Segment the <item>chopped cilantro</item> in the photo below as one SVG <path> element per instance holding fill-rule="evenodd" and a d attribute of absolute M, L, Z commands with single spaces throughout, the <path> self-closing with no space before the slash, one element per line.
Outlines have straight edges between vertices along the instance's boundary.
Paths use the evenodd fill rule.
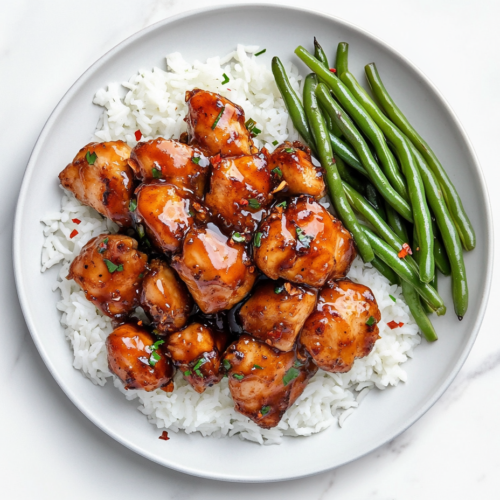
<path fill-rule="evenodd" d="M 313 238 L 309 235 L 305 234 L 301 228 L 297 226 L 296 229 L 296 233 L 299 240 L 304 246 L 304 247 L 309 248 L 311 242 Z"/>
<path fill-rule="evenodd" d="M 261 246 L 261 240 L 263 233 L 259 232 L 256 232 L 254 238 L 254 246 L 258 248 L 259 247 Z"/>
<path fill-rule="evenodd" d="M 197 164 L 198 165 L 199 165 L 201 158 L 196 156 L 193 156 L 191 159 L 193 163 Z"/>
<path fill-rule="evenodd" d="M 283 201 L 279 203 L 275 206 L 278 207 L 286 208 L 287 204 L 287 202 L 285 201 Z"/>
<path fill-rule="evenodd" d="M 294 367 L 292 367 L 286 372 L 284 377 L 283 378 L 283 383 L 285 386 L 293 380 L 298 377 L 299 373 L 300 373 L 298 369 Z"/>
<path fill-rule="evenodd" d="M 366 325 L 371 326 L 376 323 L 376 321 L 374 317 L 372 316 L 370 316 L 366 322 Z"/>
<path fill-rule="evenodd" d="M 110 273 L 114 273 L 116 271 L 120 272 L 123 271 L 123 266 L 122 264 L 118 265 L 107 259 L 104 259 L 104 261 Z"/>
<path fill-rule="evenodd" d="M 269 406 L 263 406 L 260 411 L 260 414 L 263 416 L 267 415 L 270 411 L 271 407 Z"/>
<path fill-rule="evenodd" d="M 153 167 L 152 172 L 153 178 L 158 179 L 162 178 L 162 174 L 161 170 L 154 168 Z"/>
<path fill-rule="evenodd" d="M 101 244 L 98 249 L 98 253 L 102 254 L 106 249 L 107 251 L 107 246 L 109 239 L 110 238 L 106 238 Z"/>
<path fill-rule="evenodd" d="M 249 204 L 250 207 L 254 209 L 259 209 L 261 206 L 257 199 L 252 198 L 248 200 Z"/>
<path fill-rule="evenodd" d="M 87 150 L 86 157 L 86 161 L 87 161 L 89 165 L 94 165 L 95 161 L 96 161 L 97 157 L 96 153 L 94 151 L 92 154 L 88 151 Z"/>

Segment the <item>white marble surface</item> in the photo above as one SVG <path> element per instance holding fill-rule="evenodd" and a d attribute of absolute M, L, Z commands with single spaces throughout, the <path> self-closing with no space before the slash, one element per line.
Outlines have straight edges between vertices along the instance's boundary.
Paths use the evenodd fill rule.
<path fill-rule="evenodd" d="M 392 442 L 360 460 L 329 473 L 298 481 L 260 485 L 226 484 L 184 476 L 147 461 L 112 440 L 93 425 L 68 400 L 47 371 L 36 350 L 24 322 L 17 299 L 11 261 L 12 224 L 18 192 L 29 155 L 44 122 L 65 91 L 91 63 L 124 38 L 167 16 L 206 5 L 210 1 L 150 0 L 18 0 L 14 2 L 0 0 L 0 94 L 1 98 L 0 163 L 3 190 L 0 199 L 0 254 L 4 263 L 0 270 L 0 299 L 7 312 L 3 317 L 0 369 L 2 405 L 0 416 L 0 478 L 2 498 L 37 499 L 139 498 L 197 499 L 223 499 L 290 498 L 359 500 L 371 498 L 382 500 L 500 498 L 500 448 L 498 380 L 500 376 L 499 270 L 495 274 L 489 308 L 478 339 L 461 373 L 441 400 L 415 425 Z M 306 6 L 345 18 L 386 40 L 415 62 L 444 93 L 464 125 L 476 149 L 490 187 L 497 232 L 500 226 L 498 117 L 500 113 L 499 0 L 354 0 L 348 1 L 310 0 Z M 278 0 L 274 3 L 302 6 L 298 0 Z"/>

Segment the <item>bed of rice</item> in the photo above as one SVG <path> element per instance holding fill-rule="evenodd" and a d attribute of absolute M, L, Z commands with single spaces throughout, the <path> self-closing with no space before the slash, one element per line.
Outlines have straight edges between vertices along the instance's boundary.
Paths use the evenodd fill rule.
<path fill-rule="evenodd" d="M 234 436 L 264 444 L 280 443 L 283 436 L 307 436 L 321 431 L 335 423 L 341 426 L 372 388 L 382 390 L 406 380 L 406 373 L 401 365 L 412 356 L 413 348 L 420 343 L 420 334 L 407 306 L 402 300 L 400 288 L 392 285 L 374 269 L 356 258 L 349 273 L 350 278 L 371 288 L 375 295 L 381 312 L 380 337 L 369 356 L 355 361 L 353 368 L 346 374 L 330 374 L 320 370 L 312 379 L 302 395 L 286 413 L 277 428 L 265 430 L 234 410 L 226 379 L 199 395 L 177 372 L 174 392 L 169 394 L 159 390 L 153 392 L 125 391 L 120 381 L 109 372 L 106 358 L 105 339 L 112 330 L 111 320 L 100 313 L 74 282 L 65 279 L 71 262 L 90 239 L 104 232 L 116 232 L 116 226 L 76 200 L 72 194 L 63 191 L 60 212 L 46 215 L 43 220 L 45 237 L 42 252 L 42 272 L 56 264 L 61 267 L 53 291 L 59 290 L 61 297 L 57 304 L 66 336 L 73 350 L 73 365 L 94 383 L 103 386 L 111 377 L 115 386 L 130 400 L 138 400 L 138 408 L 156 426 L 174 431 L 199 432 L 204 436 Z M 157 137 L 176 138 L 185 130 L 185 91 L 197 87 L 217 92 L 242 106 L 247 116 L 253 118 L 261 132 L 255 141 L 257 146 L 273 149 L 273 142 L 297 138 L 270 71 L 254 54 L 259 47 L 240 46 L 225 57 L 214 57 L 203 63 L 196 61 L 192 64 L 185 61 L 178 52 L 166 56 L 167 69 L 141 70 L 126 83 L 114 83 L 96 93 L 94 103 L 105 108 L 97 126 L 93 140 L 106 141 L 121 139 L 133 147 L 136 143 L 134 132 L 141 129 L 144 141 Z M 296 90 L 300 87 L 301 78 L 296 68 L 290 65 L 287 69 Z M 405 323 L 403 327 L 392 330 L 386 324 L 392 320 Z M 230 81 L 222 86 L 224 72 Z M 79 234 L 71 239 L 70 234 L 76 228 Z M 75 217 L 82 222 L 77 225 L 71 221 Z"/>

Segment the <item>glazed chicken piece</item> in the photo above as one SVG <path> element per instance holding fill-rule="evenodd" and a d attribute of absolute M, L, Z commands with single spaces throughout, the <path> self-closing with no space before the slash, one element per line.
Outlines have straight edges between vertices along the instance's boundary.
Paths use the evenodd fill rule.
<path fill-rule="evenodd" d="M 285 412 L 303 391 L 309 380 L 318 369 L 307 357 L 303 361 L 298 359 L 294 351 L 283 353 L 248 335 L 243 335 L 227 349 L 223 362 L 224 367 L 228 370 L 229 388 L 235 404 L 235 409 L 252 420 L 263 428 L 271 428 L 276 426 Z"/>
<path fill-rule="evenodd" d="M 293 349 L 295 341 L 307 318 L 315 307 L 317 291 L 294 285 L 288 282 L 280 283 L 269 280 L 259 285 L 245 304 L 240 308 L 239 317 L 244 331 L 272 346 L 282 351 L 289 351 Z"/>
<path fill-rule="evenodd" d="M 201 393 L 221 380 L 222 374 L 219 369 L 222 357 L 228 342 L 228 335 L 224 332 L 214 330 L 199 323 L 193 323 L 184 329 L 169 336 L 166 346 L 174 365 L 182 372 L 185 379 L 192 385 L 196 392 Z"/>
<path fill-rule="evenodd" d="M 382 317 L 374 296 L 369 288 L 363 285 L 354 283 L 346 278 L 327 285 L 321 290 L 315 310 L 308 318 L 300 335 L 300 341 L 319 367 L 326 371 L 333 372 L 346 372 L 350 370 L 355 359 L 367 356 L 371 351 L 379 335 L 378 323 Z"/>
<path fill-rule="evenodd" d="M 138 223 L 144 223 L 146 232 L 156 247 L 164 252 L 177 252 L 181 247 L 183 238 L 193 223 L 193 217 L 192 200 L 187 191 L 170 184 L 156 181 L 146 184 L 141 184 L 136 191 L 137 198 L 136 219 Z"/>
<path fill-rule="evenodd" d="M 186 326 L 193 303 L 185 285 L 177 276 L 173 269 L 160 259 L 153 259 L 149 265 L 150 269 L 146 274 L 143 281 L 140 304 L 154 325 L 158 333 L 163 335 L 169 333 L 177 331 Z"/>
<path fill-rule="evenodd" d="M 73 279 L 83 290 L 87 298 L 106 315 L 116 319 L 120 319 L 128 315 L 138 304 L 140 291 L 144 274 L 147 269 L 147 255 L 137 250 L 138 244 L 133 238 L 123 235 L 103 234 L 90 240 L 82 249 L 80 253 L 73 261 L 69 269 L 69 273 L 66 279 Z"/>
<path fill-rule="evenodd" d="M 127 162 L 130 156 L 131 149 L 124 141 L 113 141 L 115 142 L 91 143 L 80 150 L 74 159 L 59 175 L 62 186 L 72 192 L 80 202 L 93 208 L 101 214 L 123 227 L 130 227 L 132 223 L 132 217 L 129 210 L 129 205 L 134 189 L 133 172 Z"/>
<path fill-rule="evenodd" d="M 143 182 L 148 182 L 155 179 L 161 179 L 178 187 L 189 189 L 196 196 L 200 198 L 204 195 L 205 185 L 209 172 L 209 160 L 197 149 L 176 140 L 167 140 L 160 137 L 151 141 L 138 143 L 131 153 L 129 163 L 134 171 L 136 177 Z"/>
<path fill-rule="evenodd" d="M 328 211 L 310 197 L 302 196 L 276 205 L 271 214 L 261 223 L 254 239 L 254 256 L 257 266 L 269 277 L 273 279 L 283 278 L 294 283 L 303 284 L 318 288 L 330 279 L 343 278 L 347 273 L 356 253 L 352 237 L 339 220 L 335 219 Z M 286 208 L 281 207 L 282 203 L 287 203 Z"/>
<path fill-rule="evenodd" d="M 262 210 L 268 206 L 272 199 L 271 191 L 272 189 L 271 176 L 267 167 L 267 158 L 262 154 L 234 157 L 212 160 L 212 173 L 210 183 L 210 190 L 205 197 L 205 204 L 215 218 L 218 225 L 228 231 L 247 232 L 254 232 L 262 215 Z"/>
<path fill-rule="evenodd" d="M 107 356 L 109 369 L 123 382 L 126 390 L 134 389 L 143 390 L 148 392 L 170 385 L 174 372 L 174 368 L 164 351 L 163 340 L 158 341 L 144 328 L 132 323 L 126 323 L 115 329 L 106 339 Z"/>
<path fill-rule="evenodd" d="M 203 227 L 192 227 L 185 237 L 181 254 L 173 257 L 172 266 L 186 284 L 194 299 L 202 311 L 206 314 L 210 314 L 229 309 L 244 298 L 253 286 L 257 274 L 244 245 L 240 243 L 236 243 L 221 233 L 215 224 L 210 223 Z"/>
<path fill-rule="evenodd" d="M 243 109 L 239 106 L 218 94 L 199 89 L 186 92 L 186 101 L 188 105 L 188 113 L 186 118 L 188 133 L 189 143 L 200 148 L 208 156 L 213 156 L 219 153 L 223 156 L 234 156 L 254 154 L 258 152 L 254 146 L 250 134 L 245 125 L 245 117 Z"/>
<path fill-rule="evenodd" d="M 304 194 L 309 195 L 317 200 L 325 195 L 325 184 L 323 178 L 323 172 L 321 167 L 316 167 L 312 162 L 310 149 L 298 141 L 292 142 L 285 142 L 276 148 L 276 150 L 270 155 L 268 166 L 275 176 L 278 185 L 284 180 L 287 184 L 280 192 L 280 194 L 287 195 L 297 195 Z"/>

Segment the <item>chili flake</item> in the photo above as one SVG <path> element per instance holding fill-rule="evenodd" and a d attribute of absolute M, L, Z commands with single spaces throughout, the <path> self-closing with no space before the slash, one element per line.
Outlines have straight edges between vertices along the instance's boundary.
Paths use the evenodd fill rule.
<path fill-rule="evenodd" d="M 70 233 L 70 237 L 71 239 L 75 237 L 78 233 L 79 232 L 75 229 Z"/>
<path fill-rule="evenodd" d="M 142 137 L 142 132 L 139 130 L 135 131 L 135 134 L 134 134 L 137 141 L 141 141 L 140 140 Z"/>
<path fill-rule="evenodd" d="M 401 251 L 398 253 L 398 257 L 401 259 L 405 257 L 409 254 L 410 255 L 412 255 L 412 252 L 410 247 L 407 243 L 403 243 Z"/>
<path fill-rule="evenodd" d="M 402 322 L 396 323 L 398 322 L 393 321 L 389 321 L 391 322 L 387 323 L 387 326 L 389 326 L 389 328 L 393 329 L 404 326 L 404 323 Z"/>
<path fill-rule="evenodd" d="M 81 222 L 82 221 L 77 218 L 73 218 L 72 221 L 72 222 L 76 224 L 80 224 Z"/>
<path fill-rule="evenodd" d="M 166 441 L 170 439 L 168 436 L 168 432 L 164 430 L 160 436 L 159 439 L 164 440 Z"/>
<path fill-rule="evenodd" d="M 329 71 L 333 73 L 335 73 L 338 71 L 334 68 L 330 68 Z"/>

